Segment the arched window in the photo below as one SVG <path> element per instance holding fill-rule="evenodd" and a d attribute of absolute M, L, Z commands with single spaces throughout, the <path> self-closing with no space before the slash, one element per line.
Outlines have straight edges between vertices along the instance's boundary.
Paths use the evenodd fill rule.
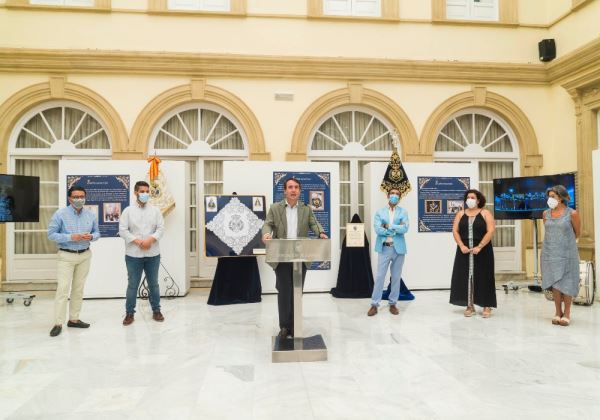
<path fill-rule="evenodd" d="M 8 279 L 49 279 L 54 278 L 56 245 L 47 239 L 47 229 L 49 220 L 56 209 L 65 203 L 58 195 L 58 161 L 67 158 L 109 158 L 111 154 L 111 144 L 106 127 L 94 111 L 74 102 L 61 101 L 57 102 L 47 102 L 32 109 L 21 118 L 13 130 L 9 144 L 9 172 L 21 175 L 40 176 L 40 218 L 38 223 L 17 223 L 8 226 Z"/>
<path fill-rule="evenodd" d="M 345 224 L 351 220 L 353 214 L 358 213 L 364 222 L 364 186 L 363 169 L 366 164 L 373 161 L 385 161 L 389 159 L 393 146 L 392 134 L 393 128 L 387 119 L 375 111 L 365 107 L 352 106 L 339 108 L 323 117 L 313 130 L 308 154 L 308 158 L 312 161 L 327 161 L 339 163 L 340 179 L 340 237 L 345 236 Z"/>
<path fill-rule="evenodd" d="M 172 111 L 163 116 L 153 129 L 150 141 L 149 155 L 155 154 L 165 159 L 186 160 L 186 168 L 188 188 L 188 208 L 190 248 L 189 252 L 190 276 L 212 277 L 215 265 L 214 259 L 206 259 L 203 252 L 204 248 L 202 229 L 204 224 L 203 199 L 204 194 L 214 194 L 231 193 L 231 191 L 223 192 L 223 160 L 248 159 L 247 139 L 241 125 L 233 115 L 223 108 L 210 104 L 187 104 Z"/>
<path fill-rule="evenodd" d="M 434 159 L 441 162 L 477 162 L 479 167 L 479 186 L 487 201 L 486 207 L 493 213 L 493 179 L 518 176 L 519 160 L 518 146 L 514 135 L 508 124 L 495 114 L 482 109 L 465 109 L 451 117 L 439 132 L 435 146 Z M 496 221 L 496 232 L 493 239 L 496 255 L 496 270 L 517 271 L 521 269 L 520 258 L 520 229 L 517 221 Z"/>

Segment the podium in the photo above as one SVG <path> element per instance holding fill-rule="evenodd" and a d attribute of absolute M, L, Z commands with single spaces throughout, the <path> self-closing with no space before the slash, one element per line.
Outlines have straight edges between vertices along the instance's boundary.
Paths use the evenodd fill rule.
<path fill-rule="evenodd" d="M 266 242 L 266 261 L 274 263 L 289 262 L 293 263 L 293 292 L 294 314 L 294 338 L 280 338 L 276 335 L 272 340 L 272 362 L 300 362 L 323 361 L 327 360 L 327 350 L 321 334 L 304 338 L 303 327 L 302 295 L 303 291 L 302 276 L 302 267 L 304 262 L 323 261 L 331 261 L 331 244 L 329 239 L 313 239 L 303 238 L 301 239 L 272 239 Z"/>

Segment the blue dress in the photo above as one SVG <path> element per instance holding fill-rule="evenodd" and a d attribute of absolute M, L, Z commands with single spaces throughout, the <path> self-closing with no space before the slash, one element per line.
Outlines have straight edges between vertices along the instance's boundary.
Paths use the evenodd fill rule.
<path fill-rule="evenodd" d="M 579 257 L 575 234 L 573 228 L 571 221 L 573 209 L 567 207 L 563 215 L 557 218 L 552 218 L 550 210 L 546 212 L 544 219 L 545 233 L 541 255 L 542 288 L 545 289 L 555 288 L 565 295 L 574 296 L 578 296 L 579 286 Z"/>

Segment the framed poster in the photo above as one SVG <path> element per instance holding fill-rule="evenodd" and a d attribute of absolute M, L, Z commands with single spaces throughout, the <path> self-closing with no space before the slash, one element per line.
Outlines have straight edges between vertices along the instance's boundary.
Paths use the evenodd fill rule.
<path fill-rule="evenodd" d="M 418 232 L 451 232 L 455 216 L 463 207 L 463 202 L 464 194 L 470 187 L 470 177 L 418 177 Z"/>
<path fill-rule="evenodd" d="M 365 232 L 364 223 L 346 223 L 346 247 L 358 247 L 362 248 L 365 244 L 364 237 L 365 239 Z"/>
<path fill-rule="evenodd" d="M 258 195 L 205 195 L 204 200 L 205 222 L 205 256 L 210 257 L 226 257 L 249 256 L 260 254 L 265 247 L 262 241 L 261 230 L 266 217 L 265 204 L 265 197 Z"/>
<path fill-rule="evenodd" d="M 301 183 L 301 192 L 299 200 L 311 207 L 316 218 L 329 238 L 331 235 L 331 203 L 330 198 L 331 192 L 331 188 L 330 184 L 331 180 L 330 172 L 304 172 L 286 171 L 286 172 L 273 172 L 273 201 L 277 202 L 284 199 L 284 183 L 287 178 L 294 177 Z M 313 262 L 309 268 L 311 270 L 330 270 L 331 262 Z M 309 237 L 313 238 L 316 236 L 309 230 Z"/>
<path fill-rule="evenodd" d="M 101 237 L 118 237 L 119 224 L 120 216 L 125 208 L 129 206 L 130 202 L 130 175 L 67 175 L 67 194 L 70 187 L 75 185 L 83 187 L 86 191 L 86 199 L 85 208 L 95 213 L 98 219 L 99 229 Z"/>

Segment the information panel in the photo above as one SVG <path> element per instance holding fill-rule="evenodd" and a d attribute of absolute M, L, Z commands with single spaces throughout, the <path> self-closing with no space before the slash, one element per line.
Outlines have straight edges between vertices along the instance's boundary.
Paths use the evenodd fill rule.
<path fill-rule="evenodd" d="M 331 222 L 330 193 L 331 187 L 330 183 L 331 179 L 330 172 L 273 172 L 273 199 L 275 203 L 284 199 L 284 183 L 287 178 L 294 177 L 301 183 L 301 191 L 300 200 L 311 207 L 317 220 L 321 225 L 328 237 L 331 237 Z M 330 270 L 331 262 L 313 262 L 309 269 L 314 270 Z M 309 237 L 316 237 L 313 233 L 309 231 Z"/>
<path fill-rule="evenodd" d="M 470 177 L 418 177 L 418 232 L 451 232 L 456 213 L 463 209 L 463 204 L 464 194 L 470 187 Z"/>
<path fill-rule="evenodd" d="M 119 223 L 120 217 L 123 211 L 130 203 L 130 175 L 67 175 L 67 194 L 70 187 L 75 185 L 83 187 L 86 191 L 86 201 L 85 208 L 95 213 L 98 217 L 99 229 L 101 237 L 118 237 Z"/>

